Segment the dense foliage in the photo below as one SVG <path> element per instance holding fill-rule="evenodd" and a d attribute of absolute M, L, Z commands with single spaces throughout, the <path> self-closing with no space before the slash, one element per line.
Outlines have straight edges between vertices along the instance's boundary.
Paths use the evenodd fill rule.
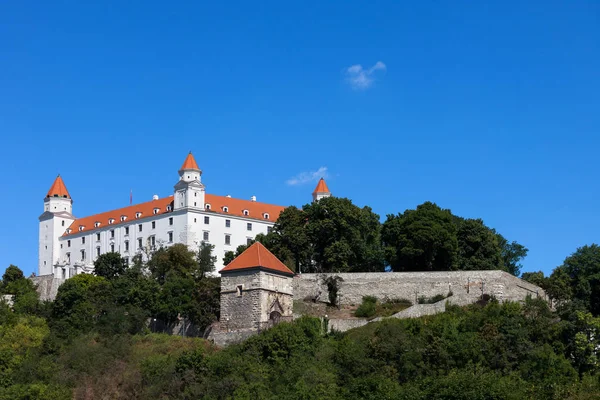
<path fill-rule="evenodd" d="M 481 219 L 466 219 L 453 215 L 450 210 L 443 209 L 431 202 L 422 203 L 414 210 L 408 210 L 397 215 L 388 215 L 383 225 L 379 221 L 379 216 L 368 207 L 361 208 L 353 204 L 349 199 L 330 197 L 306 205 L 299 209 L 293 206 L 285 209 L 267 235 L 260 234 L 255 239 L 263 244 L 291 269 L 297 272 L 366 272 L 383 271 L 386 264 L 394 271 L 481 270 L 501 269 L 518 276 L 521 268 L 520 262 L 527 254 L 528 249 L 516 242 L 510 242 L 494 230 L 486 226 Z M 225 266 L 248 247 L 243 244 L 234 251 L 227 252 L 223 260 Z"/>

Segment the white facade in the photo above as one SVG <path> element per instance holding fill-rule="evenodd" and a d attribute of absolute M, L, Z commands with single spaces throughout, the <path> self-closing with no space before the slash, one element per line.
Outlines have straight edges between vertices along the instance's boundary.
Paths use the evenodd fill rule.
<path fill-rule="evenodd" d="M 217 196 L 206 194 L 201 179 L 202 173 L 190 154 L 179 173 L 180 177 L 174 188 L 174 195 L 160 199 L 156 198 L 148 202 L 83 218 L 75 218 L 72 214 L 72 200 L 63 184 L 64 192 L 56 193 L 54 184 L 44 201 L 45 205 L 44 212 L 40 217 L 39 234 L 39 261 L 38 270 L 40 275 L 54 274 L 57 278 L 68 278 L 82 272 L 92 273 L 93 264 L 99 255 L 114 251 L 131 260 L 137 254 L 148 254 L 151 250 L 176 243 L 186 244 L 192 250 L 197 250 L 202 240 L 215 246 L 212 254 L 217 257 L 216 270 L 223 268 L 223 257 L 227 251 L 235 251 L 239 245 L 246 244 L 260 233 L 267 234 L 284 207 L 256 202 L 254 197 L 248 200 L 234 199 L 227 196 Z"/>

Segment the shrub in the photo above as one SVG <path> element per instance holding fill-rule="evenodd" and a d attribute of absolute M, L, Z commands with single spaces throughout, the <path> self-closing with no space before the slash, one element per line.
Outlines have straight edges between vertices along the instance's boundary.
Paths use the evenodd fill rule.
<path fill-rule="evenodd" d="M 355 312 L 355 316 L 358 317 L 368 318 L 372 317 L 376 314 L 377 308 L 376 309 L 377 302 L 377 298 L 370 296 L 364 296 L 360 305 Z"/>

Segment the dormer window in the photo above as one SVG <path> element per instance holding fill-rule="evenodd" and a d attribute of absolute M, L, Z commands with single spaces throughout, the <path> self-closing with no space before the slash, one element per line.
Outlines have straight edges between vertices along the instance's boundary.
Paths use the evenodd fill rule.
<path fill-rule="evenodd" d="M 263 215 L 264 219 L 268 219 L 267 220 L 269 219 L 269 214 L 268 213 L 264 213 Z"/>
<path fill-rule="evenodd" d="M 72 230 L 69 228 L 67 228 L 66 231 L 67 234 L 70 234 Z"/>
<path fill-rule="evenodd" d="M 109 224 L 113 224 L 115 220 L 113 219 L 115 218 L 110 218 L 108 222 Z"/>
<path fill-rule="evenodd" d="M 79 231 L 83 231 L 85 227 L 82 225 L 79 226 Z"/>
<path fill-rule="evenodd" d="M 211 205 L 207 203 L 205 206 L 206 210 L 210 210 L 211 209 Z"/>
<path fill-rule="evenodd" d="M 172 209 L 172 208 L 170 205 L 166 207 L 166 209 L 169 213 Z"/>
<path fill-rule="evenodd" d="M 127 216 L 123 215 L 122 215 L 120 219 L 121 221 L 125 221 L 127 218 Z"/>
<path fill-rule="evenodd" d="M 227 213 L 228 211 L 228 207 L 227 206 L 223 206 L 222 208 L 223 212 Z"/>
<path fill-rule="evenodd" d="M 140 218 L 142 214 L 141 212 L 136 212 L 135 216 L 136 218 Z"/>
<path fill-rule="evenodd" d="M 247 210 L 243 210 L 243 214 L 244 216 L 248 216 L 249 215 L 249 211 Z"/>
<path fill-rule="evenodd" d="M 95 222 L 94 226 L 97 228 L 100 227 L 101 223 L 99 222 Z"/>
<path fill-rule="evenodd" d="M 160 209 L 158 208 L 154 208 L 154 210 L 153 211 L 155 215 L 159 213 Z"/>

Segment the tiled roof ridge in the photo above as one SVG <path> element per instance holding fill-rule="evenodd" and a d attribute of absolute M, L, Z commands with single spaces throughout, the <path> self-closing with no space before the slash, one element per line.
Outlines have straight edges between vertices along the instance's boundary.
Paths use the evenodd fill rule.
<path fill-rule="evenodd" d="M 186 170 L 191 169 L 196 170 L 200 170 L 196 161 L 191 151 L 190 151 L 185 160 L 180 170 Z"/>
<path fill-rule="evenodd" d="M 58 174 L 46 195 L 48 198 L 52 197 L 56 197 L 71 198 L 71 197 L 61 176 Z"/>
<path fill-rule="evenodd" d="M 317 184 L 317 185 L 313 193 L 330 193 L 330 192 L 329 188 L 328 188 L 324 178 L 322 177 L 321 177 Z"/>
<path fill-rule="evenodd" d="M 243 252 L 220 271 L 220 273 L 259 268 L 263 268 L 272 271 L 293 275 L 293 272 L 260 242 L 255 242 Z"/>

